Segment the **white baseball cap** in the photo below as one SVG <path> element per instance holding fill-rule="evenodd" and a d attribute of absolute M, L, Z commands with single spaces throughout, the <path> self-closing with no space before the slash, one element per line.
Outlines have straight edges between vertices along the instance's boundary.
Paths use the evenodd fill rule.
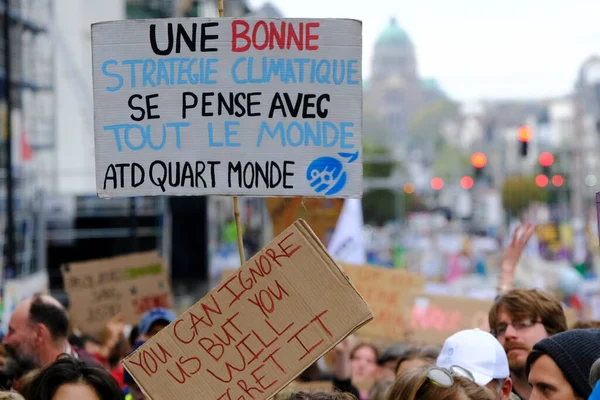
<path fill-rule="evenodd" d="M 461 331 L 451 336 L 445 341 L 436 363 L 438 367 L 449 368 L 452 366 L 459 366 L 471 372 L 477 384 L 484 386 L 494 379 L 504 379 L 510 376 L 508 361 L 504 348 L 492 334 L 478 329 L 471 329 Z"/>

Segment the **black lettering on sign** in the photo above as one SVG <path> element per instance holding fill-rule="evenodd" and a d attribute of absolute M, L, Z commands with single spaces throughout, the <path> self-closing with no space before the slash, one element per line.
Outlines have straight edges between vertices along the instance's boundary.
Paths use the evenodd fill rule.
<path fill-rule="evenodd" d="M 145 96 L 145 108 L 141 106 L 134 104 L 134 100 L 142 100 L 143 96 L 139 94 L 134 94 L 129 98 L 128 103 L 129 107 L 134 111 L 138 111 L 140 114 L 136 116 L 133 112 L 130 116 L 131 119 L 138 122 L 144 120 L 147 116 L 147 119 L 159 119 L 161 115 L 153 114 L 152 110 L 158 109 L 158 105 L 152 103 L 152 100 L 158 98 L 160 94 L 153 94 Z"/>
<path fill-rule="evenodd" d="M 328 114 L 328 110 L 323 103 L 326 102 L 330 102 L 330 94 L 325 94 L 319 95 L 298 93 L 294 100 L 289 93 L 275 93 L 272 100 L 268 117 L 273 118 L 276 110 L 280 111 L 282 117 L 287 118 L 289 113 L 290 117 L 296 118 L 300 116 L 305 119 L 314 119 L 318 117 L 322 119 L 326 118 Z"/>
<path fill-rule="evenodd" d="M 218 22 L 200 23 L 200 34 L 198 38 L 197 31 L 198 23 L 191 23 L 191 34 L 183 24 L 177 24 L 176 34 L 172 23 L 168 23 L 166 26 L 167 43 L 162 48 L 159 48 L 156 29 L 156 24 L 151 24 L 149 28 L 149 39 L 152 50 L 155 54 L 162 56 L 166 56 L 171 54 L 175 45 L 175 53 L 180 54 L 183 41 L 189 51 L 196 52 L 198 41 L 200 44 L 200 52 L 215 52 L 219 50 L 215 47 L 208 47 L 208 42 L 213 41 L 217 41 L 219 37 L 217 34 L 209 34 L 208 28 L 218 27 Z"/>
<path fill-rule="evenodd" d="M 199 101 L 199 96 L 192 92 L 182 92 L 182 118 L 186 119 L 188 115 L 188 110 L 194 109 L 200 105 L 200 116 L 207 117 L 226 115 L 240 117 L 246 116 L 253 117 L 261 116 L 261 112 L 257 109 L 261 104 L 259 99 L 263 92 L 252 92 L 248 93 L 240 92 L 237 93 L 231 92 L 226 93 L 204 92 L 200 95 L 201 101 Z"/>
<path fill-rule="evenodd" d="M 201 188 L 206 188 L 207 184 L 206 175 L 210 175 L 210 183 L 211 187 L 216 187 L 216 181 L 215 166 L 220 164 L 220 161 L 196 161 L 194 168 L 191 163 L 187 161 L 183 162 L 170 162 L 166 163 L 160 160 L 156 160 L 151 163 L 149 169 L 149 178 L 152 184 L 160 188 L 164 194 L 167 187 L 174 188 L 180 187 Z M 206 172 L 207 164 L 210 168 L 210 172 Z"/>
<path fill-rule="evenodd" d="M 112 180 L 112 189 L 123 188 L 125 187 L 125 170 L 130 168 L 130 181 L 131 187 L 138 187 L 144 183 L 145 177 L 145 173 L 144 169 L 140 164 L 136 163 L 128 164 L 130 163 L 122 163 L 118 164 L 110 164 L 105 172 L 104 185 L 104 189 L 106 190 L 108 182 Z"/>
<path fill-rule="evenodd" d="M 273 161 L 265 161 L 264 164 L 259 162 L 248 162 L 244 164 L 240 161 L 236 163 L 232 162 L 228 162 L 228 186 L 231 187 L 252 189 L 250 188 L 264 188 L 269 189 L 281 186 L 286 189 L 292 189 L 295 187 L 289 181 L 295 174 L 290 171 L 290 167 L 296 163 L 292 161 L 284 161 L 282 166 Z"/>

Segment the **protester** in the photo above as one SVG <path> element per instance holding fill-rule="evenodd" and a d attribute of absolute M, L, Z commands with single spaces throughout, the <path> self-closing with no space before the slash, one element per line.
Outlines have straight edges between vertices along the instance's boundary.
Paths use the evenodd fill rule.
<path fill-rule="evenodd" d="M 532 388 L 530 400 L 541 399 L 555 399 L 573 400 L 586 399 L 591 395 L 592 387 L 589 381 L 589 377 L 592 366 L 600 356 L 600 329 L 578 329 L 564 332 L 542 340 L 535 345 L 527 360 L 527 375 Z"/>
<path fill-rule="evenodd" d="M 68 400 L 76 398 L 88 400 L 116 400 L 123 399 L 123 394 L 117 383 L 104 368 L 97 363 L 75 359 L 67 355 L 60 357 L 53 363 L 40 372 L 32 382 L 30 395 L 27 399 L 44 400 Z"/>
<path fill-rule="evenodd" d="M 139 340 L 147 341 L 171 323 L 177 319 L 176 314 L 171 310 L 163 308 L 155 308 L 146 312 L 142 317 L 138 326 L 139 330 Z"/>
<path fill-rule="evenodd" d="M 508 400 L 512 390 L 512 384 L 507 357 L 503 347 L 493 335 L 478 329 L 462 330 L 446 339 L 436 363 L 438 367 L 449 369 L 454 366 L 458 366 L 470 371 L 478 385 L 485 386 L 494 391 L 497 400 Z"/>
<path fill-rule="evenodd" d="M 389 392 L 387 400 L 495 400 L 494 392 L 478 384 L 466 377 L 455 374 L 448 370 L 437 367 L 416 367 L 405 371 L 399 375 Z"/>
<path fill-rule="evenodd" d="M 514 289 L 497 299 L 489 312 L 489 323 L 492 333 L 503 346 L 507 354 L 513 387 L 513 392 L 523 399 L 528 399 L 531 393 L 531 388 L 528 382 L 525 368 L 528 355 L 535 344 L 539 341 L 550 336 L 567 330 L 567 323 L 563 308 L 557 300 L 544 292 L 534 289 Z"/>
<path fill-rule="evenodd" d="M 427 366 L 435 364 L 437 358 L 440 352 L 439 348 L 435 346 L 424 346 L 422 347 L 414 347 L 407 349 L 398 361 L 396 368 L 396 375 L 399 375 L 412 368 L 417 367 Z"/>
<path fill-rule="evenodd" d="M 590 370 L 589 380 L 590 386 L 594 387 L 600 380 L 600 358 L 595 361 Z"/>
<path fill-rule="evenodd" d="M 369 400 L 386 400 L 390 389 L 394 382 L 394 379 L 384 379 L 386 380 L 381 380 L 375 383 L 372 387 L 369 392 Z"/>
<path fill-rule="evenodd" d="M 92 360 L 91 356 L 81 349 L 71 346 L 68 341 L 69 318 L 67 312 L 57 300 L 47 295 L 37 294 L 31 298 L 21 301 L 16 307 L 11 316 L 9 323 L 9 330 L 2 342 L 9 356 L 18 362 L 19 366 L 25 373 L 34 369 L 44 367 L 54 362 L 60 354 L 68 354 L 76 358 Z"/>
<path fill-rule="evenodd" d="M 398 362 L 403 355 L 407 349 L 407 345 L 399 344 L 388 348 L 383 352 L 379 358 L 377 363 L 379 367 L 379 380 L 394 380 L 396 376 L 396 369 Z"/>
<path fill-rule="evenodd" d="M 352 370 L 352 381 L 358 381 L 373 380 L 377 378 L 378 366 L 377 361 L 379 357 L 379 350 L 373 345 L 364 343 L 360 343 L 351 351 L 350 355 Z"/>

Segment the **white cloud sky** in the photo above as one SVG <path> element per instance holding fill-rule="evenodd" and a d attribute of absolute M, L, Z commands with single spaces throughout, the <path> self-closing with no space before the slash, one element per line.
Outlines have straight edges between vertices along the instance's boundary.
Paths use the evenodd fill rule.
<path fill-rule="evenodd" d="M 396 17 L 401 27 L 406 30 L 415 45 L 420 74 L 424 77 L 435 77 L 450 96 L 460 100 L 471 100 L 481 98 L 529 98 L 562 95 L 572 90 L 579 67 L 588 56 L 600 53 L 600 0 L 505 0 L 501 1 L 479 0 L 409 0 L 405 1 L 383 0 L 356 1 L 348 0 L 270 0 L 288 17 L 351 18 L 363 20 L 363 68 L 365 75 L 369 74 L 373 43 L 392 17 Z M 266 0 L 249 0 L 253 8 L 262 5 Z"/>

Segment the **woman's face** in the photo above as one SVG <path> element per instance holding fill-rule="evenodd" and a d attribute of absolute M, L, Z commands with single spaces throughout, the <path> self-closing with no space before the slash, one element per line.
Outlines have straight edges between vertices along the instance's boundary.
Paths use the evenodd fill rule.
<path fill-rule="evenodd" d="M 365 346 L 358 349 L 354 352 L 353 357 L 351 361 L 352 369 L 352 378 L 356 380 L 366 379 L 375 377 L 377 372 L 377 364 L 376 355 L 374 351 L 369 347 Z"/>
<path fill-rule="evenodd" d="M 94 389 L 90 386 L 86 384 L 80 383 L 74 384 L 65 384 L 59 387 L 52 400 L 100 400 Z"/>

